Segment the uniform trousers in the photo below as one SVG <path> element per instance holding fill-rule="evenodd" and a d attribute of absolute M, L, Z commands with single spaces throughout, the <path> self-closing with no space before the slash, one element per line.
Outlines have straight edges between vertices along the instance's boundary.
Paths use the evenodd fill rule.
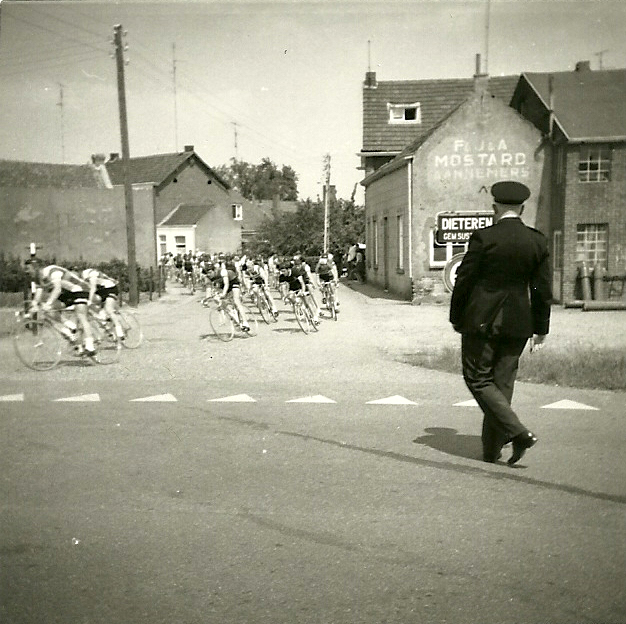
<path fill-rule="evenodd" d="M 463 375 L 467 386 L 484 414 L 482 430 L 483 458 L 488 461 L 496 460 L 502 447 L 514 437 L 527 431 L 511 407 L 512 396 L 520 358 L 528 338 L 488 337 L 472 334 L 462 334 L 462 357 Z"/>

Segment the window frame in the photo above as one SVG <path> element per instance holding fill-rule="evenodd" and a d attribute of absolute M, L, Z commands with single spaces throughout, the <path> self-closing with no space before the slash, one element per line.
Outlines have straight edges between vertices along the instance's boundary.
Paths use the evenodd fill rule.
<path fill-rule="evenodd" d="M 233 217 L 233 220 L 238 221 L 242 221 L 243 219 L 243 205 L 238 203 L 233 203 L 231 205 Z"/>
<path fill-rule="evenodd" d="M 466 253 L 469 246 L 469 242 L 463 243 L 461 244 L 449 242 L 444 245 L 437 244 L 436 242 L 435 229 L 434 228 L 429 231 L 429 269 L 443 269 L 453 256 L 458 253 Z M 440 249 L 445 247 L 446 251 L 446 260 L 434 260 L 434 253 L 435 247 Z"/>
<path fill-rule="evenodd" d="M 402 272 L 404 269 L 404 214 L 398 214 L 396 221 L 397 245 L 398 250 L 397 257 L 397 263 L 396 267 L 399 272 Z"/>
<path fill-rule="evenodd" d="M 422 123 L 421 106 L 421 102 L 395 104 L 387 102 L 388 119 L 388 123 L 394 125 L 419 125 Z M 407 110 L 415 110 L 415 119 L 407 119 L 406 114 Z M 401 116 L 397 114 L 401 112 Z"/>
<path fill-rule="evenodd" d="M 575 253 L 577 262 L 585 262 L 589 268 L 598 264 L 604 268 L 608 269 L 609 237 L 609 225 L 606 221 L 602 223 L 578 223 L 576 227 L 576 242 Z M 587 238 L 583 235 L 593 234 L 593 238 Z M 581 240 L 583 243 L 583 249 L 581 249 Z M 599 236 L 601 233 L 603 237 Z"/>
<path fill-rule="evenodd" d="M 602 145 L 585 145 L 580 148 L 578 160 L 578 181 L 583 184 L 609 182 L 611 181 L 611 169 L 613 153 L 612 146 Z"/>

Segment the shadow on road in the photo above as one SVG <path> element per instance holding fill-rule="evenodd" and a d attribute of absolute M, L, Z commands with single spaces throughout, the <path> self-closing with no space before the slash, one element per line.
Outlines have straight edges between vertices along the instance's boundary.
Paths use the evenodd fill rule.
<path fill-rule="evenodd" d="M 480 436 L 459 434 L 456 429 L 435 427 L 423 429 L 427 435 L 421 436 L 413 440 L 414 443 L 423 445 L 448 454 L 471 459 L 480 459 L 482 456 L 482 444 Z"/>

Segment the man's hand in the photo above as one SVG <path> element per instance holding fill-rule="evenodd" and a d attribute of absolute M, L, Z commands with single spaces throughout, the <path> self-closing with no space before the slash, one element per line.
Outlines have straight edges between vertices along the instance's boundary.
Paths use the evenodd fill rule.
<path fill-rule="evenodd" d="M 544 346 L 546 335 L 535 334 L 530 341 L 530 352 L 532 353 L 542 349 Z"/>

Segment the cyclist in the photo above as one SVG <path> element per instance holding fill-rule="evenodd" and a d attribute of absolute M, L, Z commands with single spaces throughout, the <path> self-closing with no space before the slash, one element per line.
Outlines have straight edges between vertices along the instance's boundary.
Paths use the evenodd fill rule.
<path fill-rule="evenodd" d="M 98 302 L 97 296 L 102 307 L 106 315 L 114 324 L 116 335 L 123 340 L 125 336 L 117 313 L 118 309 L 118 303 L 119 289 L 118 282 L 101 271 L 93 268 L 87 268 L 82 271 L 82 277 L 89 285 L 88 307 Z"/>
<path fill-rule="evenodd" d="M 324 253 L 319 259 L 314 272 L 317 274 L 318 284 L 325 282 L 331 284 L 330 288 L 334 296 L 336 307 L 339 307 L 339 303 L 337 293 L 337 289 L 339 277 L 337 267 L 334 261 L 332 253 Z M 325 304 L 326 302 L 325 298 L 321 301 Z"/>
<path fill-rule="evenodd" d="M 187 286 L 188 284 L 191 280 L 192 294 L 195 292 L 195 275 L 194 271 L 195 265 L 195 260 L 191 250 L 183 256 L 183 269 L 184 273 L 183 278 L 183 285 Z"/>
<path fill-rule="evenodd" d="M 239 280 L 237 268 L 233 259 L 228 256 L 223 256 L 223 262 L 219 264 L 219 276 L 216 281 L 216 285 L 223 291 L 217 295 L 217 299 L 223 299 L 230 295 L 239 315 L 241 323 L 241 327 L 243 331 L 250 331 L 250 327 L 248 322 L 246 313 L 241 300 L 241 285 Z"/>
<path fill-rule="evenodd" d="M 296 255 L 294 258 L 293 270 L 303 278 L 304 284 L 305 303 L 311 312 L 316 323 L 319 323 L 320 313 L 320 309 L 313 292 L 314 285 L 311 278 L 311 268 L 303 259 L 301 255 Z"/>
<path fill-rule="evenodd" d="M 256 297 L 265 297 L 270 306 L 271 312 L 274 317 L 278 317 L 278 313 L 272 297 L 269 290 L 269 280 L 267 268 L 259 257 L 254 260 L 247 262 L 247 271 L 251 284 L 252 291 Z"/>
<path fill-rule="evenodd" d="M 95 349 L 93 335 L 88 317 L 89 284 L 76 274 L 68 269 L 57 265 L 44 266 L 41 262 L 36 259 L 26 260 L 26 269 L 31 279 L 36 285 L 36 290 L 31 305 L 31 311 L 36 312 L 40 305 L 44 312 L 48 312 L 54 309 L 59 310 L 63 307 L 73 306 L 77 321 L 83 331 L 84 345 L 78 345 L 79 351 L 84 350 L 90 356 L 95 355 Z M 51 319 L 70 342 L 75 343 L 76 337 L 70 323 L 65 324 L 56 319 Z M 45 295 L 46 301 L 41 303 Z"/>
<path fill-rule="evenodd" d="M 285 271 L 289 294 L 294 293 L 302 293 L 304 303 L 311 314 L 316 325 L 320 325 L 319 315 L 319 311 L 314 301 L 307 290 L 306 272 L 302 267 L 302 262 L 298 263 L 296 262 Z M 286 301 L 288 301 L 288 297 L 285 297 Z"/>

